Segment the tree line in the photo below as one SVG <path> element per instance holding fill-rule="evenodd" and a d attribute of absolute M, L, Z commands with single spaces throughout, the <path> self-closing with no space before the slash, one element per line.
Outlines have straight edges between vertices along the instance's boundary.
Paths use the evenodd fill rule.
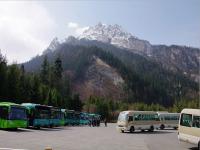
<path fill-rule="evenodd" d="M 131 110 L 146 111 L 161 111 L 176 112 L 180 113 L 182 109 L 187 108 L 194 108 L 199 109 L 200 107 L 200 101 L 197 99 L 189 101 L 185 99 L 184 100 L 176 101 L 173 106 L 169 107 L 165 107 L 157 103 L 158 104 L 155 103 L 147 104 L 143 102 L 133 102 L 131 103 L 119 101 L 115 101 L 103 98 L 102 97 L 90 96 L 90 98 L 88 98 L 83 107 L 83 111 L 89 112 L 92 113 L 96 113 L 101 114 L 101 115 L 103 119 L 106 118 L 111 121 L 116 121 L 118 116 L 121 111 Z"/>
<path fill-rule="evenodd" d="M 24 65 L 19 65 L 15 64 L 9 65 L 7 63 L 6 57 L 0 53 L 0 101 L 8 101 L 18 103 L 26 103 L 28 102 L 48 105 L 65 108 L 69 109 L 73 109 L 79 111 L 82 109 L 82 103 L 78 95 L 80 94 L 72 93 L 70 84 L 70 80 L 68 76 L 64 74 L 62 66 L 62 61 L 59 56 L 55 59 L 53 64 L 49 64 L 47 56 L 45 56 L 44 60 L 41 66 L 40 73 L 29 72 L 25 72 Z"/>

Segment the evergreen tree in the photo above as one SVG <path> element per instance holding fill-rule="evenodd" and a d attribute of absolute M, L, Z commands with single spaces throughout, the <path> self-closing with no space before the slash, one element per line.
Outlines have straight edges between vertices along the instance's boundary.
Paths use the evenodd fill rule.
<path fill-rule="evenodd" d="M 57 80 L 61 80 L 62 78 L 63 67 L 62 66 L 62 59 L 61 61 L 60 57 L 57 57 L 54 63 L 54 73 Z"/>
<path fill-rule="evenodd" d="M 20 72 L 21 73 L 20 76 L 20 81 L 19 85 L 20 83 L 19 87 L 20 99 L 23 101 L 27 100 L 25 99 L 29 97 L 28 94 L 27 90 L 29 89 L 26 89 L 26 82 L 25 77 L 26 79 L 25 74 L 25 72 L 24 65 L 21 65 Z"/>
<path fill-rule="evenodd" d="M 37 75 L 33 75 L 32 80 L 32 88 L 31 97 L 31 101 L 35 103 L 41 103 L 40 98 L 41 100 L 40 88 L 41 84 L 40 86 L 40 81 L 38 76 Z"/>
<path fill-rule="evenodd" d="M 45 56 L 41 67 L 40 77 L 43 84 L 44 83 L 46 85 L 50 84 L 49 83 L 49 64 L 47 56 Z"/>
<path fill-rule="evenodd" d="M 7 92 L 7 62 L 5 57 L 3 56 L 2 55 L 0 50 L 0 100 L 1 102 L 1 98 L 3 102 L 5 97 L 6 98 L 8 90 Z"/>
<path fill-rule="evenodd" d="M 20 75 L 20 71 L 17 65 L 15 64 L 14 64 L 10 66 L 8 70 L 8 88 L 9 92 L 8 93 L 8 97 L 10 100 L 10 101 L 18 103 L 22 102 L 18 99 L 20 98 L 19 93 L 19 91 L 20 87 L 19 89 L 20 84 L 19 83 Z"/>

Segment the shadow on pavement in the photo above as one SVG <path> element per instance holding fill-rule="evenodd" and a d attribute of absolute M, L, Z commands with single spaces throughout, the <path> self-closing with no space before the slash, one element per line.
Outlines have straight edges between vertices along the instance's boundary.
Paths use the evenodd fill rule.
<path fill-rule="evenodd" d="M 31 130 L 22 128 L 19 128 L 15 129 L 1 129 L 1 130 L 9 132 L 19 132 L 17 133 L 24 132 L 33 132 Z"/>
<path fill-rule="evenodd" d="M 198 148 L 196 147 L 191 147 L 193 148 L 189 148 L 189 150 L 198 150 Z"/>
<path fill-rule="evenodd" d="M 152 132 L 148 131 L 136 131 L 132 133 L 128 132 L 125 132 L 126 135 L 126 133 L 129 134 L 170 134 L 175 132 L 165 131 L 161 130 L 163 131 L 156 131 L 158 130 Z"/>
<path fill-rule="evenodd" d="M 38 128 L 33 128 L 33 130 L 44 131 L 55 131 L 68 130 L 73 130 L 71 128 L 61 127 L 56 127 L 52 128 L 44 128 L 36 129 Z"/>

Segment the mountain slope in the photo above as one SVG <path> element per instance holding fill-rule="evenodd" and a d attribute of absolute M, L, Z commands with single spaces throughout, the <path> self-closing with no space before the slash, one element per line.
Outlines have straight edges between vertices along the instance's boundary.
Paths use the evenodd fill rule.
<path fill-rule="evenodd" d="M 101 96 L 105 97 L 109 99 L 118 100 L 124 100 L 132 102 L 136 102 L 141 101 L 147 103 L 158 103 L 167 106 L 172 105 L 177 97 L 177 84 L 181 82 L 182 88 L 182 97 L 192 99 L 197 97 L 198 85 L 181 75 L 171 73 L 165 70 L 158 64 L 140 55 L 132 53 L 123 49 L 117 48 L 110 45 L 104 45 L 101 43 L 102 48 L 107 46 L 107 48 L 103 49 L 96 47 L 76 45 L 72 45 L 68 42 L 64 42 L 54 51 L 49 51 L 46 55 L 52 64 L 57 56 L 60 56 L 63 63 L 63 67 L 66 73 L 70 74 L 73 85 L 74 91 L 80 93 L 82 99 L 88 98 L 91 95 Z M 35 58 L 24 64 L 27 71 L 32 71 L 39 72 L 41 64 L 44 58 L 44 55 Z M 112 51 L 118 52 L 113 55 Z M 126 60 L 124 62 L 121 60 Z M 80 42 L 79 40 L 76 42 Z"/>
<path fill-rule="evenodd" d="M 172 45 L 173 46 L 159 45 L 151 45 L 148 41 L 137 38 L 131 34 L 123 30 L 121 26 L 117 25 L 107 25 L 99 23 L 95 26 L 85 30 L 81 36 L 79 36 L 79 39 L 83 39 L 91 41 L 98 41 L 104 43 L 109 44 L 129 50 L 130 52 L 137 53 L 148 58 L 153 60 L 160 64 L 166 69 L 175 72 L 180 72 L 188 77 L 189 77 L 195 81 L 198 82 L 200 78 L 199 71 L 200 53 L 200 49 L 191 47 Z"/>

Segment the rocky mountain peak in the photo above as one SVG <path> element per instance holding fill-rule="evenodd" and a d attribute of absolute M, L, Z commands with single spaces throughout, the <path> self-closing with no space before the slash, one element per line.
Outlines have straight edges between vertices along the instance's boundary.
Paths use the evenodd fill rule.
<path fill-rule="evenodd" d="M 130 33 L 124 30 L 120 25 L 116 24 L 112 25 L 108 25 L 100 23 L 98 23 L 98 24 L 84 31 L 83 34 L 78 37 L 79 39 L 96 40 L 101 42 L 111 44 L 120 47 L 137 50 L 143 52 L 148 50 L 146 49 L 150 47 L 150 43 L 147 41 L 138 39 L 138 38 L 134 36 Z"/>
<path fill-rule="evenodd" d="M 43 53 L 44 55 L 48 53 L 48 52 L 52 52 L 56 50 L 61 43 L 59 41 L 57 37 L 55 37 L 51 42 L 48 47 Z"/>

